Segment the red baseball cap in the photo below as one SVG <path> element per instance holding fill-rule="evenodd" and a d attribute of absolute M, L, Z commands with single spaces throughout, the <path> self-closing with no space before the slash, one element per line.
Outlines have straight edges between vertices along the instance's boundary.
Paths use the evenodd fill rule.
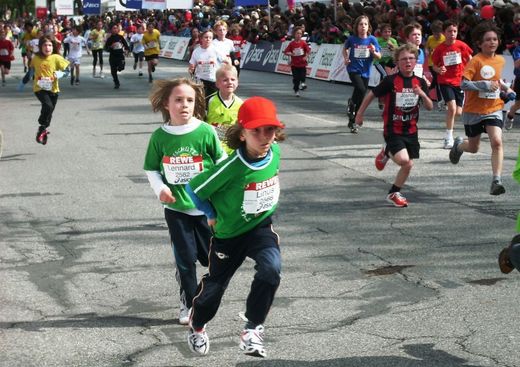
<path fill-rule="evenodd" d="M 274 126 L 284 128 L 284 125 L 279 121 L 277 117 L 275 104 L 270 100 L 263 97 L 256 96 L 248 98 L 241 106 L 238 112 L 238 123 L 247 129 L 254 129 L 263 126 Z"/>

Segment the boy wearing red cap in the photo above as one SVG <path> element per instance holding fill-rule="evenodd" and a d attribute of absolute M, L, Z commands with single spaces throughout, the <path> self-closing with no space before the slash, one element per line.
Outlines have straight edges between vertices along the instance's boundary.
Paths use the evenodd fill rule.
<path fill-rule="evenodd" d="M 238 122 L 227 130 L 225 143 L 235 151 L 228 158 L 190 181 L 186 189 L 196 206 L 205 213 L 214 232 L 210 247 L 208 273 L 202 278 L 193 301 L 188 338 L 189 347 L 194 352 L 204 356 L 209 350 L 209 339 L 204 326 L 215 316 L 224 293 L 233 275 L 248 256 L 256 262 L 256 273 L 247 299 L 245 316 L 248 320 L 240 338 L 240 348 L 249 356 L 266 357 L 266 352 L 263 345 L 263 325 L 280 282 L 281 260 L 278 235 L 273 231 L 272 216 L 277 207 L 280 190 L 278 177 L 280 157 L 280 150 L 277 141 L 283 141 L 285 136 L 282 130 L 284 126 L 277 118 L 275 105 L 270 100 L 260 97 L 252 97 L 243 103 L 238 113 Z"/>

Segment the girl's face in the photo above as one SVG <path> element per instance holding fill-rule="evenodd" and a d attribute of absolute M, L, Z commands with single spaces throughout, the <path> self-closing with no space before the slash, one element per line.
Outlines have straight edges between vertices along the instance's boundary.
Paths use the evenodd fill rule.
<path fill-rule="evenodd" d="M 458 28 L 452 25 L 445 29 L 444 34 L 448 42 L 453 42 L 457 39 L 458 29 Z"/>
<path fill-rule="evenodd" d="M 52 54 L 53 50 L 53 45 L 51 41 L 47 40 L 40 46 L 41 51 L 44 56 L 49 56 Z"/>
<path fill-rule="evenodd" d="M 170 125 L 180 125 L 187 124 L 193 115 L 195 106 L 196 94 L 195 90 L 190 85 L 182 84 L 172 89 L 172 90 L 165 107 L 169 112 L 170 118 Z"/>
<path fill-rule="evenodd" d="M 152 34 L 154 29 L 154 26 L 152 25 L 148 25 L 147 28 L 148 33 Z"/>
<path fill-rule="evenodd" d="M 216 33 L 218 39 L 224 39 L 227 33 L 227 28 L 224 26 L 220 25 L 215 29 Z"/>
<path fill-rule="evenodd" d="M 111 29 L 112 34 L 114 34 L 114 35 L 119 33 L 119 27 L 118 25 L 114 25 Z"/>
<path fill-rule="evenodd" d="M 211 32 L 206 32 L 205 34 L 204 32 L 200 38 L 201 46 L 202 48 L 206 48 L 209 47 L 213 39 L 213 33 Z"/>
<path fill-rule="evenodd" d="M 482 53 L 487 55 L 491 55 L 495 53 L 499 45 L 499 39 L 497 35 L 494 31 L 488 31 L 483 35 L 482 40 L 479 45 L 480 48 Z"/>
<path fill-rule="evenodd" d="M 358 24 L 357 31 L 358 31 L 358 35 L 362 35 L 363 36 L 368 34 L 369 24 L 367 19 L 366 18 L 362 18 Z"/>
<path fill-rule="evenodd" d="M 191 31 L 192 38 L 198 39 L 196 38 L 198 38 L 200 33 L 198 29 L 197 28 L 193 28 L 192 33 Z"/>
<path fill-rule="evenodd" d="M 303 34 L 302 30 L 298 29 L 299 30 L 295 31 L 294 36 L 295 40 L 297 41 L 301 40 Z"/>
<path fill-rule="evenodd" d="M 403 50 L 399 55 L 397 62 L 398 63 L 398 67 L 401 72 L 402 73 L 406 75 L 411 75 L 412 74 L 416 64 L 416 57 L 414 54 L 407 51 Z"/>
<path fill-rule="evenodd" d="M 382 34 L 381 32 L 382 37 L 386 40 L 390 39 L 392 35 L 392 30 L 389 28 L 385 28 L 384 30 L 383 28 Z"/>
<path fill-rule="evenodd" d="M 417 46 L 418 46 L 421 44 L 422 40 L 422 33 L 420 29 L 414 28 L 407 38 L 407 41 Z"/>
<path fill-rule="evenodd" d="M 97 30 L 101 30 L 103 26 L 103 23 L 102 22 L 98 22 L 96 26 Z"/>
<path fill-rule="evenodd" d="M 143 26 L 139 26 L 137 29 L 137 33 L 140 34 L 144 33 L 144 28 Z"/>
<path fill-rule="evenodd" d="M 246 143 L 246 149 L 247 153 L 250 158 L 257 158 L 264 157 L 268 152 L 272 143 L 275 141 L 276 126 L 262 126 L 254 129 L 243 129 L 241 137 L 241 140 Z"/>

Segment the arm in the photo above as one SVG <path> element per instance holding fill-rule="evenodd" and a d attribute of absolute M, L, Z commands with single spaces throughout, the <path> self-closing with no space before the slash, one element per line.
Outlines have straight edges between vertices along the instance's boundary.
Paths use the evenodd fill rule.
<path fill-rule="evenodd" d="M 460 86 L 462 90 L 481 91 L 491 91 L 495 90 L 499 88 L 499 83 L 496 81 L 471 81 L 465 78 L 463 78 Z"/>
<path fill-rule="evenodd" d="M 169 188 L 163 181 L 161 174 L 157 171 L 145 171 L 149 182 L 154 192 L 160 201 L 166 203 L 173 203 L 176 201 L 172 194 L 171 190 Z"/>
<path fill-rule="evenodd" d="M 343 56 L 345 65 L 347 65 L 351 62 L 350 61 L 349 57 L 350 51 L 349 49 L 344 47 L 342 51 Z"/>
<path fill-rule="evenodd" d="M 414 93 L 420 97 L 424 105 L 425 109 L 431 111 L 433 108 L 433 102 L 429 97 L 425 91 L 421 86 L 418 86 L 414 87 Z"/>
<path fill-rule="evenodd" d="M 185 184 L 185 192 L 189 195 L 195 206 L 205 214 L 208 220 L 208 225 L 213 226 L 216 224 L 216 214 L 211 204 L 208 200 L 201 200 L 193 191 L 189 184 Z"/>
<path fill-rule="evenodd" d="M 363 124 L 363 115 L 367 108 L 370 104 L 375 98 L 374 92 L 370 91 L 369 91 L 364 98 L 356 114 L 355 119 L 355 123 L 360 126 Z"/>

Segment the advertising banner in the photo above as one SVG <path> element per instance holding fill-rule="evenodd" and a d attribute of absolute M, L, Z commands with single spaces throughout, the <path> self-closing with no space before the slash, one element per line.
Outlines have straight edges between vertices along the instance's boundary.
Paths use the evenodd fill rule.
<path fill-rule="evenodd" d="M 261 41 L 256 44 L 252 44 L 249 49 L 244 59 L 243 68 L 245 69 L 261 71 L 274 72 L 278 61 L 281 50 L 282 42 L 276 42 L 272 43 L 265 41 Z"/>
<path fill-rule="evenodd" d="M 244 6 L 242 7 L 249 6 L 267 6 L 268 4 L 268 0 L 236 0 L 235 3 L 236 6 Z"/>
<path fill-rule="evenodd" d="M 56 14 L 59 15 L 74 15 L 73 0 L 55 0 Z"/>
<path fill-rule="evenodd" d="M 165 10 L 166 8 L 166 0 L 142 0 L 142 9 L 148 9 L 161 10 Z"/>
<path fill-rule="evenodd" d="M 118 11 L 133 11 L 140 10 L 142 7 L 142 0 L 116 0 L 115 3 L 115 9 Z"/>
<path fill-rule="evenodd" d="M 84 0 L 83 3 L 83 14 L 88 15 L 100 15 L 101 13 L 101 0 Z"/>
<path fill-rule="evenodd" d="M 287 47 L 291 41 L 284 41 L 281 46 L 281 50 L 275 70 L 275 72 L 280 73 L 287 74 L 291 74 L 291 68 L 289 64 L 290 62 L 290 56 L 285 55 L 283 52 Z"/>
<path fill-rule="evenodd" d="M 323 80 L 330 80 L 333 64 L 337 54 L 341 54 L 342 45 L 328 44 L 322 44 L 319 48 L 314 61 L 310 75 L 310 77 Z"/>
<path fill-rule="evenodd" d="M 167 9 L 192 9 L 193 7 L 193 0 L 166 0 L 166 3 Z"/>

